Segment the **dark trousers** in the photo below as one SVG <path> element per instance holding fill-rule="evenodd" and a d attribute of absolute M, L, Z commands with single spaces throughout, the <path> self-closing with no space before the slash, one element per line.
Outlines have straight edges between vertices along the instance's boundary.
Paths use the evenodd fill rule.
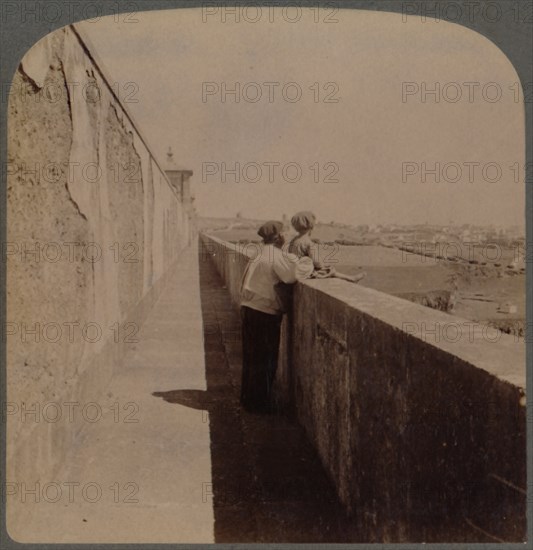
<path fill-rule="evenodd" d="M 271 405 L 271 393 L 277 367 L 282 316 L 264 313 L 244 306 L 241 308 L 242 330 L 243 360 L 241 390 L 241 405 L 250 412 L 269 412 Z"/>

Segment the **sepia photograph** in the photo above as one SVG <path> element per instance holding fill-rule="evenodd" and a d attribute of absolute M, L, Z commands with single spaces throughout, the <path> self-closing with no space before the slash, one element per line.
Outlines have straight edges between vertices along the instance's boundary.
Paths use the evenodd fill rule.
<path fill-rule="evenodd" d="M 532 4 L 528 1 L 203 2 L 25 1 L 2 2 L 2 33 L 28 41 L 3 73 L 2 103 L 7 152 L 2 164 L 3 209 L 2 262 L 5 284 L 2 338 L 5 359 L 2 415 L 5 431 L 5 470 L 1 487 L 5 519 L 2 549 L 24 544 L 139 544 L 355 544 L 370 548 L 383 545 L 445 543 L 466 549 L 477 543 L 528 545 L 528 440 L 532 420 L 526 409 L 526 348 L 531 339 L 526 290 L 527 243 L 526 187 L 531 184 Z"/>

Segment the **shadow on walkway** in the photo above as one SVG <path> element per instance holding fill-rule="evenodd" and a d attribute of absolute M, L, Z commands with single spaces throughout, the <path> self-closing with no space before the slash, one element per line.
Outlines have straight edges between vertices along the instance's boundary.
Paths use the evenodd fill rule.
<path fill-rule="evenodd" d="M 215 521 L 215 542 L 257 542 L 330 543 L 355 541 L 352 525 L 344 512 L 314 450 L 307 440 L 302 428 L 292 420 L 281 416 L 253 415 L 242 410 L 239 405 L 241 358 L 240 317 L 210 259 L 200 255 L 200 280 L 207 387 L 207 391 L 181 390 L 153 393 L 168 402 L 207 411 L 210 425 L 212 472 L 212 484 L 204 486 L 206 505 L 213 504 Z"/>

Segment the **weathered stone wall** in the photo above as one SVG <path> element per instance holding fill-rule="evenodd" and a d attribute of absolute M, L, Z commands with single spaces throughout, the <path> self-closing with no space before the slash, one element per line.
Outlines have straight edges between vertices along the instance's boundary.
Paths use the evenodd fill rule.
<path fill-rule="evenodd" d="M 108 412 L 114 398 L 102 402 L 102 392 L 120 361 L 124 347 L 133 345 L 138 328 L 159 293 L 182 248 L 190 242 L 189 218 L 127 110 L 116 95 L 111 82 L 74 25 L 50 34 L 34 46 L 23 59 L 13 81 L 9 103 L 8 135 L 7 228 L 8 241 L 2 250 L 7 261 L 7 359 L 8 481 L 17 482 L 50 481 L 81 428 L 101 410 Z M 84 406 L 94 405 L 82 414 Z"/>
<path fill-rule="evenodd" d="M 282 335 L 281 392 L 294 405 L 297 417 L 307 431 L 337 489 L 340 499 L 354 516 L 362 540 L 377 542 L 459 541 L 484 542 L 524 540 L 526 529 L 526 463 L 525 342 L 454 316 L 337 279 L 306 281 L 295 285 L 292 321 L 285 323 Z M 235 301 L 246 262 L 256 252 L 202 234 L 204 257 L 213 259 Z M 292 346 L 288 341 L 288 330 L 292 331 Z M 292 360 L 287 361 L 287 350 L 291 350 Z"/>

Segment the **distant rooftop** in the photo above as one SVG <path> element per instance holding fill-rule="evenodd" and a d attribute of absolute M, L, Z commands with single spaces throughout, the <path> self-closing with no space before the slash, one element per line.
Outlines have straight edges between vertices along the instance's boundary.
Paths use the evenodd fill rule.
<path fill-rule="evenodd" d="M 166 161 L 164 167 L 165 171 L 174 171 L 191 172 L 192 175 L 192 170 L 183 166 L 176 164 L 174 159 L 174 155 L 170 146 L 166 155 Z"/>

